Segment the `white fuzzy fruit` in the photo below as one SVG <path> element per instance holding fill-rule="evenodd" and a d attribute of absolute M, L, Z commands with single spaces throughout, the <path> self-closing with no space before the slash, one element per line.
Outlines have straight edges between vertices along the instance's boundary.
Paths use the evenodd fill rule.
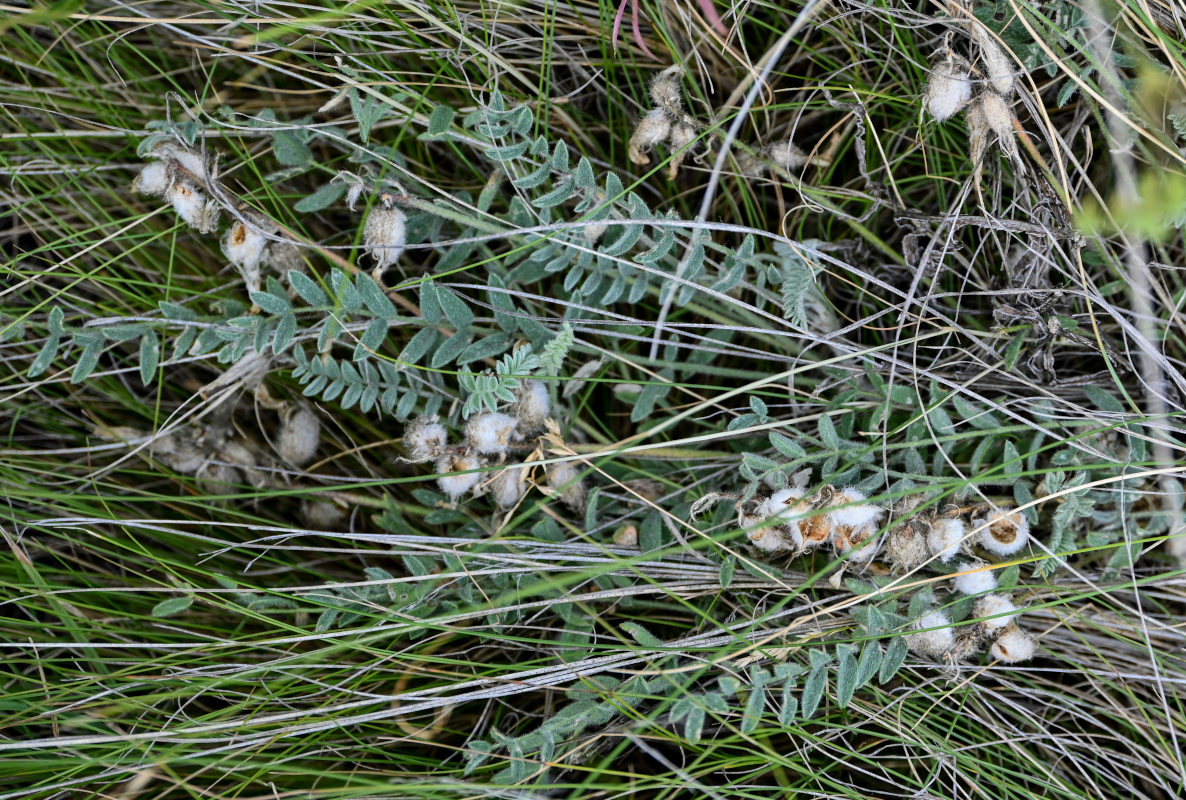
<path fill-rule="evenodd" d="M 950 519 L 942 518 L 934 521 L 932 529 L 927 538 L 927 544 L 932 554 L 938 557 L 941 562 L 946 563 L 959 553 L 966 531 L 964 523 L 958 519 Z"/>
<path fill-rule="evenodd" d="M 469 448 L 477 453 L 485 455 L 502 455 L 508 451 L 510 443 L 520 438 L 515 430 L 517 422 L 512 416 L 498 412 L 488 412 L 472 416 L 467 423 L 466 432 Z"/>
<path fill-rule="evenodd" d="M 1001 633 L 992 646 L 990 652 L 994 658 L 1005 663 L 1014 663 L 1031 660 L 1035 651 L 1035 638 L 1015 626 Z"/>
<path fill-rule="evenodd" d="M 981 58 L 989 83 L 995 91 L 1004 97 L 1009 97 L 1014 89 L 1013 63 L 993 37 L 987 28 L 979 24 L 974 24 L 971 32 L 980 50 Z"/>
<path fill-rule="evenodd" d="M 849 554 L 849 561 L 856 563 L 864 563 L 872 559 L 879 547 L 872 545 L 860 546 L 877 535 L 884 510 L 879 507 L 863 502 L 866 498 L 864 494 L 854 488 L 848 488 L 841 491 L 832 501 L 834 507 L 827 513 L 826 522 L 832 529 L 831 539 L 838 554 Z"/>
<path fill-rule="evenodd" d="M 681 121 L 672 127 L 668 142 L 669 147 L 672 154 L 667 174 L 668 180 L 674 180 L 685 158 L 692 150 L 698 134 L 695 126 L 688 121 Z"/>
<path fill-rule="evenodd" d="M 769 145 L 765 151 L 770 160 L 779 167 L 788 171 L 800 168 L 806 164 L 808 160 L 807 154 L 789 140 Z"/>
<path fill-rule="evenodd" d="M 318 417 L 311 410 L 300 407 L 283 414 L 276 445 L 277 452 L 283 460 L 296 466 L 303 466 L 313 459 L 319 447 L 321 426 Z"/>
<path fill-rule="evenodd" d="M 438 486 L 442 492 L 448 496 L 451 503 L 455 504 L 461 496 L 475 488 L 481 478 L 481 473 L 470 471 L 480 469 L 481 463 L 478 458 L 470 455 L 456 454 L 446 454 L 436 461 L 436 471 L 441 474 L 438 480 Z"/>
<path fill-rule="evenodd" d="M 972 84 L 968 72 L 949 58 L 937 64 L 932 70 L 926 93 L 926 104 L 928 112 L 938 121 L 943 121 L 951 117 L 964 107 L 971 98 Z"/>
<path fill-rule="evenodd" d="M 775 492 L 759 506 L 758 515 L 765 518 L 787 517 L 794 513 L 794 502 L 802 498 L 805 492 L 801 489 L 792 487 L 782 489 Z"/>
<path fill-rule="evenodd" d="M 932 611 L 916 621 L 913 627 L 917 632 L 906 635 L 907 646 L 918 655 L 929 658 L 938 659 L 951 652 L 955 646 L 955 638 L 949 618 L 940 611 Z"/>
<path fill-rule="evenodd" d="M 682 99 L 678 79 L 683 70 L 677 66 L 665 70 L 657 75 L 650 85 L 650 95 L 654 105 L 677 114 L 682 108 Z"/>
<path fill-rule="evenodd" d="M 506 509 L 515 506 L 527 491 L 527 483 L 526 479 L 528 468 L 524 466 L 513 466 L 500 471 L 491 482 L 489 488 L 494 499 L 499 508 Z"/>
<path fill-rule="evenodd" d="M 635 164 L 642 165 L 648 164 L 650 160 L 649 153 L 657 145 L 667 139 L 670 133 L 672 123 L 668 112 L 661 108 L 656 108 L 648 113 L 638 124 L 630 139 L 628 148 L 630 160 Z"/>
<path fill-rule="evenodd" d="M 547 386 L 543 382 L 536 380 L 522 380 L 519 389 L 515 392 L 517 400 L 512 409 L 512 413 L 518 424 L 518 431 L 525 435 L 531 435 L 543 430 L 550 413 L 550 400 Z"/>
<path fill-rule="evenodd" d="M 263 258 L 268 241 L 264 234 L 255 227 L 236 220 L 229 229 L 222 243 L 224 253 L 232 264 L 241 269 L 254 270 L 258 268 Z"/>
<path fill-rule="evenodd" d="M 953 579 L 954 588 L 961 594 L 970 595 L 977 595 L 992 591 L 997 587 L 997 581 L 995 575 L 991 569 L 976 569 L 976 565 L 964 563 L 956 568 L 965 574 L 956 575 Z"/>
<path fill-rule="evenodd" d="M 140 194 L 152 196 L 162 196 L 169 188 L 171 181 L 168 169 L 165 164 L 159 161 L 154 161 L 144 166 L 133 181 L 132 189 Z"/>
<path fill-rule="evenodd" d="M 546 477 L 547 485 L 558 493 L 562 502 L 575 512 L 584 509 L 587 491 L 581 478 L 581 472 L 575 463 L 571 462 L 552 463 L 546 466 Z"/>
<path fill-rule="evenodd" d="M 1019 551 L 1029 542 L 1030 528 L 1028 520 L 1021 511 L 994 509 L 984 517 L 974 519 L 972 523 L 973 529 L 980 529 L 978 542 L 984 549 L 996 555 L 1003 556 L 1010 555 Z"/>
<path fill-rule="evenodd" d="M 170 187 L 166 195 L 178 216 L 192 228 L 201 233 L 211 233 L 216 230 L 219 216 L 219 207 L 214 201 L 208 200 L 200 190 L 187 182 L 179 181 Z"/>
<path fill-rule="evenodd" d="M 436 416 L 420 416 L 407 425 L 404 436 L 404 445 L 407 456 L 407 460 L 413 463 L 419 463 L 440 457 L 447 445 L 447 431 Z"/>
<path fill-rule="evenodd" d="M 1019 611 L 1009 598 L 1001 594 L 994 594 L 980 598 L 975 604 L 973 613 L 977 617 L 983 618 L 981 624 L 986 630 L 993 631 L 1005 627 L 1019 615 Z"/>
<path fill-rule="evenodd" d="M 376 261 L 377 269 L 382 270 L 396 263 L 404 251 L 407 239 L 406 216 L 402 210 L 393 206 L 390 198 L 384 196 L 383 200 L 368 213 L 363 232 L 363 247 Z"/>
<path fill-rule="evenodd" d="M 1006 142 L 1011 143 L 1013 134 L 1012 115 L 1004 99 L 994 92 L 985 92 L 980 97 L 980 105 L 984 120 L 990 130 L 997 134 L 1002 141 L 1002 146 L 1007 146 Z"/>

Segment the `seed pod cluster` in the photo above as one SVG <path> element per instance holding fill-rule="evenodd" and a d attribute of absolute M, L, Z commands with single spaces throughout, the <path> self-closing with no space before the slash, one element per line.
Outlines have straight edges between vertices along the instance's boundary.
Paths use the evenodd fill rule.
<path fill-rule="evenodd" d="M 1013 159 L 1017 158 L 1013 116 L 1008 104 L 1016 88 L 1013 63 L 990 30 L 978 20 L 969 16 L 964 22 L 971 40 L 974 65 L 946 46 L 933 57 L 925 99 L 926 109 L 938 121 L 947 120 L 966 108 L 965 116 L 969 131 L 970 156 L 975 168 L 975 178 L 979 181 L 983 158 L 994 135 L 1003 153 Z"/>
<path fill-rule="evenodd" d="M 223 424 L 185 426 L 164 435 L 153 436 L 150 432 L 127 426 L 99 429 L 97 433 L 109 441 L 122 441 L 130 445 L 139 441 L 147 442 L 142 452 L 156 462 L 181 475 L 194 476 L 203 491 L 213 494 L 237 490 L 247 483 L 257 488 L 268 485 L 268 476 L 258 465 L 256 443 L 232 431 Z"/>
<path fill-rule="evenodd" d="M 909 648 L 921 657 L 952 663 L 966 660 L 988 649 L 991 657 L 1004 663 L 1015 663 L 1032 659 L 1036 645 L 1035 638 L 1018 625 L 1021 612 L 1007 595 L 1000 593 L 982 595 L 975 603 L 972 614 L 979 621 L 955 627 L 947 614 L 940 610 L 929 611 L 912 624 L 913 632 L 906 634 L 906 641 Z M 960 590 L 960 578 L 955 578 L 956 588 Z"/>
<path fill-rule="evenodd" d="M 770 555 L 797 555 L 827 546 L 852 565 L 866 565 L 876 560 L 903 574 L 929 563 L 938 566 L 952 563 L 956 557 L 979 551 L 990 557 L 1016 554 L 1029 542 L 1029 522 L 1020 511 L 987 503 L 965 509 L 954 506 L 914 513 L 926 501 L 923 495 L 903 497 L 891 509 L 903 519 L 882 536 L 887 509 L 871 502 L 856 488 L 837 489 L 827 484 L 811 494 L 805 486 L 811 475 L 807 472 L 797 475 L 793 485 L 744 498 L 718 493 L 706 495 L 691 506 L 694 517 L 724 499 L 734 501 L 738 524 L 755 550 Z M 1007 594 L 1001 591 L 988 558 L 964 559 L 955 563 L 949 580 L 952 596 L 966 596 L 975 601 L 972 610 L 978 622 L 956 628 L 943 610 L 932 610 L 916 620 L 905 641 L 920 656 L 953 664 L 990 649 L 993 657 L 1008 664 L 1033 657 L 1034 640 L 1017 625 L 1021 612 Z"/>
<path fill-rule="evenodd" d="M 877 550 L 875 539 L 879 532 L 884 510 L 868 502 L 863 493 L 853 488 L 839 490 L 827 485 L 808 497 L 803 486 L 794 486 L 777 490 L 764 499 L 747 500 L 737 504 L 738 526 L 744 529 L 751 545 L 760 551 L 771 554 L 798 554 L 828 546 L 839 556 L 847 556 L 852 563 L 865 563 L 872 559 Z"/>
<path fill-rule="evenodd" d="M 421 416 L 407 424 L 404 434 L 405 461 L 412 463 L 434 462 L 440 489 L 454 505 L 466 494 L 489 494 L 499 509 L 508 509 L 517 505 L 535 483 L 532 478 L 530 461 L 538 456 L 544 438 L 557 428 L 551 417 L 551 400 L 549 388 L 543 381 L 522 378 L 512 401 L 501 411 L 485 411 L 473 415 L 466 421 L 460 443 L 449 444 L 449 431 L 438 417 Z M 586 493 L 580 470 L 571 461 L 546 464 L 542 491 L 575 510 L 583 510 Z M 515 462 L 513 451 L 535 453 L 525 462 Z"/>
<path fill-rule="evenodd" d="M 629 156 L 633 164 L 644 165 L 649 163 L 651 150 L 666 141 L 671 154 L 667 175 L 669 180 L 674 180 L 687 154 L 691 153 L 699 134 L 699 129 L 694 119 L 684 111 L 679 82 L 682 70 L 678 65 L 665 70 L 655 77 L 650 86 L 650 96 L 655 107 L 644 116 L 636 127 L 629 141 Z"/>
<path fill-rule="evenodd" d="M 219 192 L 212 164 L 197 151 L 172 142 L 157 144 L 148 155 L 152 160 L 143 167 L 132 182 L 132 189 L 138 193 L 161 198 L 170 203 L 178 217 L 199 233 L 209 234 L 217 231 L 221 215 L 221 205 L 209 195 Z M 222 249 L 228 260 L 242 275 L 249 292 L 259 291 L 262 287 L 261 266 L 268 265 L 283 273 L 304 267 L 299 252 L 292 243 L 277 236 L 278 226 L 266 217 L 248 210 L 239 210 L 221 240 Z"/>

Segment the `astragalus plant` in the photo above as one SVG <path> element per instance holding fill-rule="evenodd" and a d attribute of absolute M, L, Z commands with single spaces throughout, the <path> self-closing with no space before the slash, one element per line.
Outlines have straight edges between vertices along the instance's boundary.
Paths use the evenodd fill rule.
<path fill-rule="evenodd" d="M 1182 222 L 1186 217 L 1186 18 L 1169 2 L 699 3 L 127 3 L 98 0 L 7 9 L 2 47 L 0 377 L 3 693 L 0 697 L 0 798 L 511 797 L 1169 798 L 1183 796 L 1183 340 Z"/>

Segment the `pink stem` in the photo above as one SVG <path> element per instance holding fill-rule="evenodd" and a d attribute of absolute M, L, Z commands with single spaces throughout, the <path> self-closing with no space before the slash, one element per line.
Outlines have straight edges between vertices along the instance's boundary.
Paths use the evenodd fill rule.
<path fill-rule="evenodd" d="M 658 57 L 649 49 L 641 35 L 639 25 L 639 19 L 638 0 L 630 0 L 632 11 L 632 30 L 635 41 L 646 55 L 654 61 L 659 61 Z"/>
<path fill-rule="evenodd" d="M 724 36 L 728 34 L 728 28 L 724 23 L 714 6 L 712 0 L 697 0 L 698 5 L 704 15 L 714 30 L 721 35 Z"/>

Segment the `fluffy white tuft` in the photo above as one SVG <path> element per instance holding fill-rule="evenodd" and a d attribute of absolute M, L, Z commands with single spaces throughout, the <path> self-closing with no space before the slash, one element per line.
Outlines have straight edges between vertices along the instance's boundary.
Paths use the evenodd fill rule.
<path fill-rule="evenodd" d="M 499 472 L 490 483 L 490 491 L 497 505 L 503 510 L 515 506 L 527 491 L 527 483 L 526 479 L 528 468 L 524 466 L 511 466 Z"/>
<path fill-rule="evenodd" d="M 488 412 L 472 416 L 467 423 L 466 434 L 470 449 L 483 455 L 503 455 L 509 450 L 509 443 L 520 438 L 515 431 L 517 421 L 509 415 L 498 412 Z"/>
<path fill-rule="evenodd" d="M 584 484 L 581 478 L 581 472 L 574 462 L 561 462 L 547 465 L 546 470 L 546 478 L 548 486 L 557 492 L 561 500 L 572 510 L 579 511 L 585 507 L 586 493 Z"/>
<path fill-rule="evenodd" d="M 974 519 L 972 523 L 973 529 L 981 529 L 978 535 L 980 546 L 992 553 L 1002 556 L 1013 554 L 1022 549 L 1029 542 L 1030 528 L 1028 520 L 1022 512 L 1015 510 L 994 509 L 984 517 Z"/>
<path fill-rule="evenodd" d="M 388 204 L 386 199 L 368 213 L 363 232 L 363 247 L 376 261 L 377 269 L 381 270 L 396 263 L 404 251 L 407 239 L 406 224 L 407 218 L 403 211 Z"/>
<path fill-rule="evenodd" d="M 977 617 L 987 618 L 980 621 L 985 629 L 991 631 L 1005 627 L 1021 613 L 1007 596 L 1000 594 L 992 594 L 979 599 L 975 604 L 973 613 Z"/>
<path fill-rule="evenodd" d="M 938 519 L 933 523 L 932 528 L 927 538 L 927 544 L 932 554 L 938 557 L 941 562 L 946 563 L 959 553 L 965 534 L 965 525 L 960 519 Z"/>
<path fill-rule="evenodd" d="M 550 401 L 547 386 L 539 380 L 524 380 L 516 393 L 517 400 L 512 409 L 512 413 L 517 418 L 519 431 L 526 435 L 534 434 L 544 429 L 546 421 L 550 412 Z"/>
<path fill-rule="evenodd" d="M 1016 626 L 1001 633 L 992 646 L 990 652 L 993 657 L 1005 663 L 1014 663 L 1031 660 L 1035 652 L 1035 642 L 1034 638 Z"/>
<path fill-rule="evenodd" d="M 787 517 L 794 513 L 792 502 L 801 499 L 804 494 L 803 489 L 793 488 L 785 488 L 775 492 L 759 506 L 759 515 L 764 518 L 779 517 Z"/>
<path fill-rule="evenodd" d="M 884 510 L 876 506 L 861 503 L 866 499 L 864 494 L 853 488 L 849 488 L 842 491 L 832 502 L 840 507 L 833 508 L 827 513 L 832 525 L 858 528 L 876 527 L 884 514 Z"/>
<path fill-rule="evenodd" d="M 436 416 L 420 416 L 407 425 L 404 436 L 404 445 L 408 460 L 414 463 L 424 462 L 440 456 L 447 445 L 447 431 Z"/>
<path fill-rule="evenodd" d="M 939 63 L 932 70 L 926 93 L 927 110 L 938 121 L 943 121 L 951 117 L 964 107 L 971 98 L 972 86 L 968 72 L 958 67 L 950 59 Z"/>
<path fill-rule="evenodd" d="M 945 614 L 939 611 L 932 611 L 915 622 L 913 626 L 917 633 L 908 634 L 906 638 L 909 648 L 920 656 L 937 659 L 951 652 L 955 646 L 955 639 L 950 620 Z"/>
<path fill-rule="evenodd" d="M 438 488 L 449 497 L 451 503 L 455 504 L 461 496 L 475 488 L 481 477 L 480 473 L 470 471 L 477 470 L 481 465 L 479 459 L 471 455 L 447 454 L 436 461 L 436 471 L 441 474 L 438 480 Z"/>
<path fill-rule="evenodd" d="M 997 582 L 994 572 L 990 569 L 979 569 L 979 570 L 955 576 L 953 580 L 954 587 L 959 593 L 967 595 L 977 595 L 992 591 L 996 588 Z M 963 563 L 956 568 L 962 572 L 976 569 L 977 565 L 967 563 Z"/>
<path fill-rule="evenodd" d="M 171 182 L 168 169 L 165 164 L 159 161 L 154 161 L 144 166 L 134 180 L 132 186 L 133 190 L 140 194 L 154 196 L 163 196 L 169 187 Z"/>

